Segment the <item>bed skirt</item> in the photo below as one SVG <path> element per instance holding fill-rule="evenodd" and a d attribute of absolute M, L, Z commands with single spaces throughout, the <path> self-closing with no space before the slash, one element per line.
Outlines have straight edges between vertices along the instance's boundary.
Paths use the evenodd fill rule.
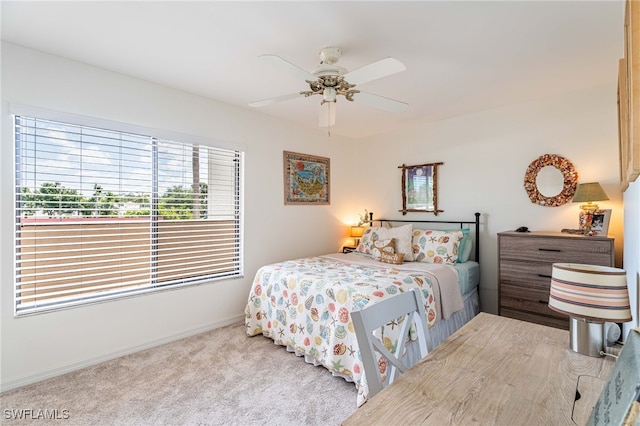
<path fill-rule="evenodd" d="M 479 307 L 479 299 L 477 287 L 463 296 L 464 308 L 454 313 L 450 318 L 441 320 L 433 327 L 429 329 L 430 336 L 432 343 L 432 348 L 436 347 L 480 312 Z M 312 357 L 305 355 L 303 352 L 295 350 L 292 346 L 287 346 L 286 350 L 304 358 L 307 363 L 317 366 L 323 365 Z M 408 344 L 406 348 L 408 357 L 411 358 L 418 355 L 412 349 L 417 349 L 417 345 Z M 334 376 L 341 377 L 350 382 L 354 381 L 348 376 L 331 371 Z"/>
<path fill-rule="evenodd" d="M 473 318 L 480 312 L 479 305 L 479 299 L 477 287 L 470 292 L 463 296 L 464 307 L 463 310 L 456 312 L 447 320 L 441 320 L 433 327 L 429 330 L 432 343 L 434 348 L 436 347 L 456 331 Z"/>

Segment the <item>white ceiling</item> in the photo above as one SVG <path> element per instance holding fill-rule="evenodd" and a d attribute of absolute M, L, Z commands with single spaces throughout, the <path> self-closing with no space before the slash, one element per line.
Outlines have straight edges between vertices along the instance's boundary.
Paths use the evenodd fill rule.
<path fill-rule="evenodd" d="M 436 1 L 247 2 L 196 1 L 192 2 L 110 2 L 2 1 L 2 39 L 11 42 L 171 87 L 311 127 L 316 127 L 320 97 L 301 98 L 258 109 L 248 107 L 249 102 L 309 89 L 305 82 L 258 59 L 259 54 L 274 53 L 309 71 L 319 65 L 318 50 L 326 46 L 339 46 L 344 53 L 339 65 L 352 70 L 389 56 L 404 62 L 406 71 L 358 86 L 361 90 L 410 103 L 407 111 L 395 114 L 338 98 L 337 121 L 331 132 L 354 138 L 381 133 L 420 123 L 609 84 L 616 81 L 618 59 L 622 57 L 624 3 L 620 1 Z"/>

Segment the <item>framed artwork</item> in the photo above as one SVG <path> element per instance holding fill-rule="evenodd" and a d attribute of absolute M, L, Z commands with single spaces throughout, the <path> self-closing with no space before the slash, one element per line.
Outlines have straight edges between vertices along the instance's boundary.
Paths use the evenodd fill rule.
<path fill-rule="evenodd" d="M 330 204 L 330 159 L 328 158 L 286 151 L 283 151 L 283 158 L 284 186 L 284 205 L 323 205 Z"/>
<path fill-rule="evenodd" d="M 602 236 L 606 237 L 608 235 L 608 231 L 611 213 L 611 209 L 605 209 L 601 210 L 597 210 L 593 213 L 592 217 L 591 230 L 594 235 Z"/>
<path fill-rule="evenodd" d="M 409 166 L 405 165 L 399 166 L 402 170 L 402 210 L 399 211 L 404 215 L 408 212 L 429 212 L 435 215 L 443 211 L 438 209 L 437 186 L 438 179 L 437 166 L 444 164 L 440 163 L 433 163 Z"/>

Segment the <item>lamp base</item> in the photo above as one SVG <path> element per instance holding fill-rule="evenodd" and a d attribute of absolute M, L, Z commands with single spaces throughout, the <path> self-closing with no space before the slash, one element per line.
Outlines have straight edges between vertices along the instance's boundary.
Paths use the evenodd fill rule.
<path fill-rule="evenodd" d="M 581 354 L 593 357 L 602 357 L 601 352 L 605 352 L 605 331 L 604 322 L 596 322 L 582 318 L 570 317 L 570 346 L 573 351 Z"/>

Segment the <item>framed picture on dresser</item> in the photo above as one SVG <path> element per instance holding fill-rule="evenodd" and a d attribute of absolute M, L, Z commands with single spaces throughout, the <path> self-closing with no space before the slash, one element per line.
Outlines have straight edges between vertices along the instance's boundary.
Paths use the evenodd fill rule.
<path fill-rule="evenodd" d="M 600 209 L 602 210 L 597 210 L 593 213 L 591 229 L 595 235 L 607 237 L 608 233 L 609 223 L 610 223 L 611 209 Z"/>

